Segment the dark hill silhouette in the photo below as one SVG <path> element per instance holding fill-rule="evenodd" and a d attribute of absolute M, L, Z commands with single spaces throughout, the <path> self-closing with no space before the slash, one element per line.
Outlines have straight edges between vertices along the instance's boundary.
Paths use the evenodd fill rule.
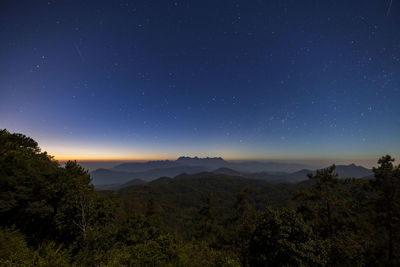
<path fill-rule="evenodd" d="M 104 185 L 117 184 L 121 184 L 129 181 L 135 179 L 134 175 L 133 174 L 129 172 L 117 171 L 106 169 L 102 169 L 102 168 L 94 171 L 90 173 L 92 179 L 92 183 L 95 185 Z"/>
<path fill-rule="evenodd" d="M 130 172 L 101 169 L 96 170 L 91 173 L 92 183 L 96 185 L 107 184 L 121 184 L 129 182 L 130 180 L 139 179 L 146 181 L 150 181 L 163 176 L 174 177 L 180 174 L 185 173 L 192 174 L 202 172 L 208 170 L 201 166 L 182 166 L 180 167 L 163 168 L 153 169 L 141 172 Z"/>
<path fill-rule="evenodd" d="M 166 161 L 158 161 L 138 162 L 133 162 L 123 163 L 116 166 L 111 169 L 111 170 L 115 171 L 136 172 L 142 172 L 147 171 L 152 169 L 167 168 L 175 167 L 181 165 L 174 161 L 164 160 Z"/>
<path fill-rule="evenodd" d="M 310 168 L 301 168 L 305 165 L 284 163 L 248 161 L 249 162 L 229 162 L 219 158 L 181 157 L 174 161 L 164 160 L 166 161 L 152 161 L 141 163 L 123 163 L 111 169 L 97 169 L 91 173 L 93 184 L 97 185 L 113 185 L 117 184 L 121 185 L 135 179 L 140 179 L 146 181 L 151 181 L 160 177 L 174 177 L 182 173 L 193 174 L 201 172 L 213 172 L 219 174 L 224 174 L 234 176 L 240 176 L 250 178 L 263 180 L 276 183 L 283 182 L 289 182 L 294 183 L 308 179 L 306 174 L 315 172 Z M 336 170 L 340 178 L 344 178 L 348 177 L 359 178 L 367 177 L 372 175 L 372 171 L 361 166 L 351 164 L 349 165 L 337 165 Z"/>
<path fill-rule="evenodd" d="M 362 178 L 367 177 L 373 175 L 373 174 L 372 170 L 366 168 L 361 166 L 358 166 L 354 164 L 349 164 L 351 165 L 337 165 L 335 171 L 335 173 L 339 174 L 339 178 Z M 315 174 L 315 171 L 311 170 L 304 169 L 297 172 L 289 174 L 290 179 L 294 182 L 301 181 L 307 179 L 307 173 L 311 173 Z"/>
<path fill-rule="evenodd" d="M 289 173 L 297 171 L 303 169 L 315 169 L 311 166 L 302 164 L 292 163 L 275 162 L 255 161 L 234 161 L 229 163 L 227 167 L 239 171 L 243 173 L 266 172 L 274 173 L 281 172 Z"/>
<path fill-rule="evenodd" d="M 211 193 L 214 196 L 216 201 L 229 203 L 235 200 L 236 193 L 246 187 L 251 189 L 254 195 L 253 202 L 262 207 L 268 203 L 273 205 L 280 206 L 290 201 L 292 192 L 298 187 L 294 184 L 282 184 L 270 183 L 266 181 L 257 179 L 252 179 L 239 176 L 231 176 L 223 174 L 205 172 L 195 174 L 182 174 L 172 178 L 163 177 L 145 184 L 126 187 L 119 190 L 119 195 L 124 198 L 134 196 L 143 199 L 147 199 L 151 198 L 162 205 L 163 210 L 167 211 L 176 208 L 193 210 L 193 207 L 200 207 Z"/>
<path fill-rule="evenodd" d="M 269 181 L 280 182 L 290 182 L 294 183 L 302 181 L 309 179 L 308 178 L 307 174 L 311 173 L 315 174 L 315 170 L 303 169 L 296 172 L 286 174 L 284 173 L 270 173 L 266 172 L 256 173 L 249 174 L 248 177 L 256 178 Z M 372 170 L 353 164 L 348 165 L 336 165 L 335 173 L 339 174 L 339 178 L 365 178 L 373 175 Z"/>
<path fill-rule="evenodd" d="M 262 171 L 273 172 L 284 171 L 289 172 L 300 169 L 305 167 L 305 165 L 284 163 L 254 161 L 238 162 L 229 162 L 220 157 L 209 158 L 185 157 L 181 157 L 174 161 L 167 160 L 161 161 L 138 162 L 122 163 L 110 169 L 98 169 L 92 172 L 91 173 L 93 184 L 97 185 L 104 184 L 121 184 L 133 179 L 142 179 L 148 181 L 153 180 L 161 176 L 174 177 L 182 173 L 192 174 L 204 171 L 213 171 L 218 169 L 225 168 L 225 173 L 242 176 L 245 173 L 259 172 Z M 237 172 L 236 174 L 226 169 L 231 169 Z"/>
<path fill-rule="evenodd" d="M 134 185 L 144 184 L 148 182 L 145 181 L 140 179 L 134 179 L 127 182 L 128 183 L 118 184 L 99 184 L 94 187 L 98 190 L 118 190 L 124 187 L 128 187 Z"/>
<path fill-rule="evenodd" d="M 235 170 L 228 168 L 224 167 L 220 167 L 222 168 L 219 168 L 213 171 L 213 173 L 219 174 L 223 174 L 233 176 L 243 176 L 243 174 Z"/>
<path fill-rule="evenodd" d="M 358 166 L 354 164 L 349 164 L 351 165 L 340 165 L 336 166 L 336 170 L 335 170 L 339 175 L 340 178 L 361 178 L 369 176 L 372 176 L 373 174 L 372 170 L 365 168 L 361 166 Z"/>
<path fill-rule="evenodd" d="M 308 165 L 276 162 L 250 161 L 235 161 L 229 162 L 220 157 L 216 157 L 212 158 L 208 157 L 204 158 L 193 157 L 181 157 L 174 161 L 167 160 L 163 161 L 136 162 L 124 163 L 117 165 L 110 170 L 130 172 L 141 172 L 153 169 L 169 168 L 181 166 L 201 166 L 210 171 L 224 167 L 233 169 L 242 172 L 260 172 L 264 171 L 273 172 L 293 172 L 301 169 L 312 168 Z"/>

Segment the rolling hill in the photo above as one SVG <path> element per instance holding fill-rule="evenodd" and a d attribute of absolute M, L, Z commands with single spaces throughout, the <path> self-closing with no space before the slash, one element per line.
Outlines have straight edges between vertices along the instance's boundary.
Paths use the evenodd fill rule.
<path fill-rule="evenodd" d="M 108 185 L 113 185 L 108 188 L 120 188 L 130 181 L 137 179 L 145 181 L 151 181 L 161 177 L 168 177 L 172 178 L 181 174 L 194 174 L 202 172 L 212 172 L 216 174 L 223 174 L 231 176 L 242 177 L 264 180 L 269 182 L 280 183 L 295 183 L 301 181 L 307 180 L 307 174 L 316 172 L 314 169 L 307 168 L 297 169 L 304 166 L 294 164 L 267 162 L 230 162 L 226 161 L 221 158 L 199 158 L 181 157 L 174 161 L 153 161 L 141 163 L 125 163 L 118 165 L 111 169 L 98 169 L 91 172 L 92 182 L 98 188 L 103 188 Z M 336 166 L 336 170 L 340 178 L 364 178 L 372 175 L 372 170 L 353 164 L 348 165 L 340 165 Z M 281 171 L 286 167 L 286 171 Z M 296 171 L 291 172 L 294 168 Z"/>

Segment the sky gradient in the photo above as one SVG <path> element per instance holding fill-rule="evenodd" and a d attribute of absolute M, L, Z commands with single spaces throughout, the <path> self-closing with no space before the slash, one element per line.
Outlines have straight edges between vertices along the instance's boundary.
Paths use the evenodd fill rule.
<path fill-rule="evenodd" d="M 227 159 L 347 159 L 355 161 L 376 159 L 385 153 L 400 158 L 400 1 L 306 1 L 289 0 L 271 1 L 160 1 L 33 1 L 1 1 L 0 9 L 0 128 L 23 133 L 37 140 L 42 149 L 59 159 L 141 160 L 146 159 L 172 159 L 181 155 L 196 156 L 221 156 Z"/>

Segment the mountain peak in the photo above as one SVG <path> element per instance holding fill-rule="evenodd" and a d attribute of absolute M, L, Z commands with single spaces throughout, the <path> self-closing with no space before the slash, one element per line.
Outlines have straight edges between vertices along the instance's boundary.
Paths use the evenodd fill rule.
<path fill-rule="evenodd" d="M 182 156 L 178 158 L 177 161 L 223 161 L 225 160 L 221 157 L 210 157 L 200 158 L 196 156 L 194 157 L 192 157 Z"/>

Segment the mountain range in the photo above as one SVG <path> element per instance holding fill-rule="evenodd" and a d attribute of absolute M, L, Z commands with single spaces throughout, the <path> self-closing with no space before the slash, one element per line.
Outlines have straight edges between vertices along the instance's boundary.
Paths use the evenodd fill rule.
<path fill-rule="evenodd" d="M 279 171 L 293 172 L 310 166 L 302 164 L 298 164 L 274 162 L 250 161 L 226 161 L 220 157 L 214 157 L 212 158 L 208 157 L 204 158 L 192 157 L 180 157 L 174 161 L 167 160 L 161 161 L 152 161 L 136 163 L 126 163 L 120 164 L 112 168 L 112 170 L 130 172 L 142 172 L 155 169 L 179 167 L 195 167 L 193 166 L 201 167 L 209 171 L 224 167 L 225 167 L 237 170 L 241 172 L 249 172 L 270 171 L 274 172 Z"/>
<path fill-rule="evenodd" d="M 272 182 L 299 182 L 307 179 L 307 173 L 315 173 L 315 168 L 306 165 L 276 162 L 249 161 L 237 162 L 226 161 L 219 157 L 213 158 L 181 157 L 174 161 L 169 160 L 134 163 L 123 163 L 109 169 L 100 168 L 91 172 L 92 181 L 95 186 L 100 189 L 118 189 L 129 185 L 145 183 L 156 179 L 160 177 L 168 177 L 172 178 L 181 174 L 195 174 L 203 172 L 208 172 L 232 176 L 256 179 Z M 372 176 L 372 170 L 353 164 L 348 165 L 340 165 L 336 166 L 336 171 L 341 178 L 351 177 L 356 178 L 362 178 Z"/>

